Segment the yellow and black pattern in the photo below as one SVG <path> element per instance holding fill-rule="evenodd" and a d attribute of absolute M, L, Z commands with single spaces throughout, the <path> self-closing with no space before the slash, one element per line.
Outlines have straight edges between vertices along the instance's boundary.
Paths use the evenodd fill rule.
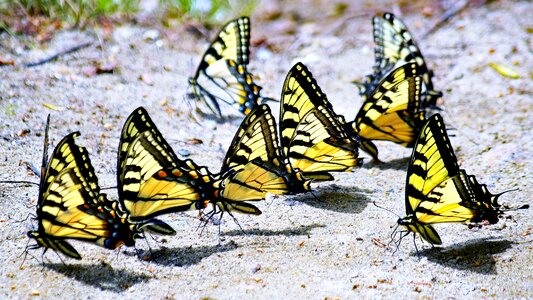
<path fill-rule="evenodd" d="M 119 198 L 132 221 L 145 221 L 165 213 L 199 209 L 203 209 L 209 202 L 209 198 L 212 194 L 213 177 L 205 167 L 200 167 L 191 160 L 180 160 L 158 130 L 145 109 L 140 107 L 131 113 L 124 125 L 121 136 L 118 154 L 118 167 L 117 178 Z"/>
<path fill-rule="evenodd" d="M 225 59 L 211 63 L 208 68 L 201 70 L 199 76 L 189 80 L 190 85 L 196 98 L 201 99 L 205 102 L 209 109 L 215 113 L 220 117 L 222 116 L 219 101 L 221 101 L 233 106 L 240 112 L 246 115 L 256 106 L 268 100 L 268 98 L 263 98 L 260 94 L 262 88 L 254 83 L 252 75 L 246 69 L 246 65 L 237 63 L 231 59 Z"/>
<path fill-rule="evenodd" d="M 248 64 L 250 51 L 249 52 L 250 36 L 250 21 L 248 17 L 241 17 L 227 23 L 219 33 L 204 54 L 201 61 L 195 77 L 198 77 L 198 72 L 219 60 L 229 59 L 233 60 L 238 64 Z"/>
<path fill-rule="evenodd" d="M 438 113 L 428 119 L 421 132 L 413 151 L 407 172 L 406 195 L 406 217 L 397 221 L 399 224 L 405 227 L 408 231 L 420 234 L 423 239 L 433 244 L 442 244 L 441 239 L 431 224 L 447 222 L 486 222 L 492 224 L 498 222 L 499 209 L 497 198 L 502 194 L 494 195 L 489 192 L 485 185 L 479 184 L 474 176 L 468 174 L 458 166 L 457 160 L 447 134 L 443 119 Z"/>
<path fill-rule="evenodd" d="M 301 172 L 293 169 L 286 159 L 282 158 L 281 151 L 277 139 L 276 124 L 268 105 L 263 104 L 254 109 L 243 121 L 236 134 L 226 154 L 220 174 L 224 177 L 222 183 L 223 187 L 220 194 L 221 198 L 216 200 L 222 211 L 236 210 L 240 212 L 259 214 L 259 210 L 251 209 L 250 204 L 246 203 L 244 207 L 239 208 L 243 201 L 255 201 L 265 199 L 266 193 L 279 194 L 295 194 L 310 191 L 310 180 L 304 178 Z"/>
<path fill-rule="evenodd" d="M 280 122 L 281 144 L 283 152 L 293 167 L 302 171 L 305 176 L 317 180 L 330 180 L 334 178 L 327 172 L 335 172 L 349 171 L 353 167 L 360 165 L 361 161 L 358 157 L 358 142 L 347 135 L 341 123 L 342 117 L 336 115 L 331 105 L 306 66 L 298 62 L 288 73 L 283 86 L 280 114 Z"/>
<path fill-rule="evenodd" d="M 28 236 L 36 240 L 38 244 L 28 248 L 33 249 L 42 247 L 60 252 L 72 258 L 81 259 L 81 255 L 65 240 L 70 239 L 81 240 L 94 243 L 109 249 L 114 249 L 122 245 L 133 246 L 135 237 L 139 234 L 136 226 L 129 223 L 118 208 L 118 203 L 109 201 L 105 194 L 101 193 L 95 174 L 86 149 L 75 144 L 75 137 L 79 136 L 79 132 L 74 132 L 62 139 L 55 149 L 47 166 L 43 166 L 44 172 L 42 173 L 37 211 L 38 230 L 28 232 Z"/>
<path fill-rule="evenodd" d="M 224 28 L 220 31 L 216 38 L 205 52 L 194 76 L 188 80 L 195 98 L 204 102 L 211 111 L 221 117 L 222 115 L 219 103 L 221 101 L 236 107 L 242 114 L 247 115 L 255 107 L 260 104 L 271 99 L 260 96 L 261 87 L 255 84 L 253 80 L 253 75 L 247 71 L 247 66 L 249 59 L 250 22 L 248 17 L 241 17 L 226 24 Z"/>
<path fill-rule="evenodd" d="M 364 99 L 368 98 L 383 77 L 393 70 L 402 65 L 409 62 L 417 63 L 419 74 L 422 78 L 423 83 L 422 100 L 422 108 L 436 108 L 436 101 L 442 96 L 442 92 L 434 90 L 432 79 L 432 72 L 428 68 L 423 56 L 421 52 L 413 39 L 412 35 L 402 21 L 391 13 L 384 13 L 380 16 L 374 16 L 373 21 L 373 32 L 375 47 L 375 64 L 373 68 L 373 74 L 366 76 L 363 83 L 358 84 L 360 92 Z"/>
<path fill-rule="evenodd" d="M 420 108 L 420 102 L 421 78 L 418 76 L 419 72 L 416 63 L 409 63 L 398 68 L 384 78 L 365 101 L 362 106 L 353 122 L 346 127 L 352 127 L 351 131 L 360 136 L 361 149 L 371 155 L 374 160 L 378 160 L 378 149 L 370 140 L 384 140 L 394 142 L 406 147 L 412 147 L 425 120 L 425 114 Z"/>

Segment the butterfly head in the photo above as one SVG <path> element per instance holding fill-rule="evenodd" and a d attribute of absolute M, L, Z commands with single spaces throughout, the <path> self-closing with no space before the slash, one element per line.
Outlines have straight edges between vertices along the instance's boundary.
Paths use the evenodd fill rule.
<path fill-rule="evenodd" d="M 441 238 L 436 231 L 432 226 L 428 224 L 424 224 L 418 221 L 412 216 L 408 216 L 403 218 L 398 219 L 397 223 L 401 226 L 405 228 L 408 233 L 412 232 L 421 236 L 423 240 L 425 240 L 433 245 L 438 245 L 442 244 Z"/>

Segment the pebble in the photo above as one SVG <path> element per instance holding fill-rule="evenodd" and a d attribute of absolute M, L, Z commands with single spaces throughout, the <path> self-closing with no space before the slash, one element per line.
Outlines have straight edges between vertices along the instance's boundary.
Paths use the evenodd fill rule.
<path fill-rule="evenodd" d="M 179 149 L 178 151 L 178 155 L 179 154 L 184 157 L 187 157 L 191 155 L 189 154 L 191 154 L 189 150 L 185 149 L 181 148 L 183 149 Z"/>

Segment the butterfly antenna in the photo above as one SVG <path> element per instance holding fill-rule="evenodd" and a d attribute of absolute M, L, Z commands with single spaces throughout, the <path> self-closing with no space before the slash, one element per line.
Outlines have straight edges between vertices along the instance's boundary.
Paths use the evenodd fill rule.
<path fill-rule="evenodd" d="M 13 181 L 7 180 L 9 181 L 0 181 L 0 183 L 11 184 L 26 184 L 35 185 L 39 186 L 41 184 L 29 181 Z"/>
<path fill-rule="evenodd" d="M 315 199 L 320 201 L 321 200 L 316 194 L 315 196 L 315 191 L 310 191 L 310 192 L 313 196 Z"/>
<path fill-rule="evenodd" d="M 377 207 L 386 211 L 387 211 L 396 216 L 400 219 L 402 218 L 397 214 L 391 210 L 387 208 L 385 208 L 377 204 L 376 205 L 376 201 L 373 201 L 373 204 Z"/>

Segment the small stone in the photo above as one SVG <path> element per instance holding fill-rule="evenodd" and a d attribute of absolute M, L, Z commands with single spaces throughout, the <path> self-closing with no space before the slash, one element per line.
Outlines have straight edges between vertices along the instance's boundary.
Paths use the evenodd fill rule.
<path fill-rule="evenodd" d="M 178 154 L 179 154 L 184 157 L 187 157 L 191 155 L 189 154 L 191 154 L 189 150 L 185 149 L 180 149 L 178 150 Z"/>

